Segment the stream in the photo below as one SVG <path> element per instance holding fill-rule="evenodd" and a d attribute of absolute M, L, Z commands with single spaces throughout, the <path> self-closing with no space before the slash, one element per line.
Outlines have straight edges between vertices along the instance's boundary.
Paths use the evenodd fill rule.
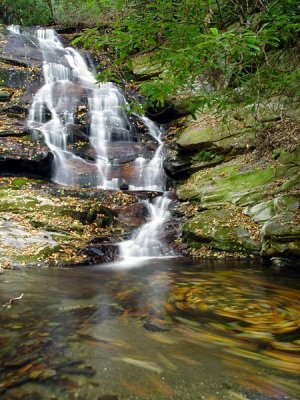
<path fill-rule="evenodd" d="M 299 374 L 299 321 L 300 291 L 296 284 L 296 276 L 276 273 L 240 262 L 230 263 L 206 261 L 195 263 L 183 259 L 145 260 L 142 266 L 125 269 L 117 263 L 76 269 L 37 269 L 7 272 L 0 280 L 0 387 L 1 399 L 96 399 L 109 400 L 118 399 L 245 400 L 298 399 L 300 395 Z M 22 297 L 10 303 L 9 299 Z"/>

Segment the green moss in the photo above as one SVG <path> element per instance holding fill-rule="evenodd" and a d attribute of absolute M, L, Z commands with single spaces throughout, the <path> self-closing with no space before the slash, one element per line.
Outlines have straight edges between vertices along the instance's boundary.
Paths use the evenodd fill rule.
<path fill-rule="evenodd" d="M 232 252 L 253 253 L 257 253 L 259 249 L 259 244 L 252 239 L 247 226 L 243 224 L 244 220 L 238 219 L 237 221 L 235 212 L 231 210 L 226 210 L 207 210 L 199 213 L 186 223 L 183 228 L 184 236 L 190 246 L 194 248 L 199 248 L 204 245 L 205 245 L 212 249 Z"/>
<path fill-rule="evenodd" d="M 150 58 L 154 56 L 151 54 L 144 54 L 139 56 L 131 59 L 132 71 L 134 74 L 140 77 L 146 77 L 150 78 L 154 76 L 160 75 L 165 69 L 162 65 L 162 64 L 157 61 L 154 61 Z"/>
<path fill-rule="evenodd" d="M 27 180 L 22 178 L 16 178 L 11 181 L 11 186 L 13 186 L 15 188 L 20 188 L 24 187 L 27 183 Z"/>
<path fill-rule="evenodd" d="M 282 175 L 283 171 L 269 167 L 265 169 L 257 169 L 244 172 L 243 157 L 240 157 L 229 163 L 214 167 L 204 173 L 202 172 L 196 173 L 190 177 L 184 185 L 180 186 L 177 193 L 180 198 L 184 200 L 199 200 L 204 207 L 213 207 L 226 204 L 246 205 L 255 203 L 266 196 L 268 185 L 272 184 L 278 177 L 277 174 Z"/>
<path fill-rule="evenodd" d="M 209 161 L 215 160 L 219 158 L 222 158 L 222 155 L 209 150 L 206 151 L 204 150 L 197 153 L 197 154 L 192 157 L 193 161 L 201 161 L 199 162 L 206 161 L 204 162 Z"/>

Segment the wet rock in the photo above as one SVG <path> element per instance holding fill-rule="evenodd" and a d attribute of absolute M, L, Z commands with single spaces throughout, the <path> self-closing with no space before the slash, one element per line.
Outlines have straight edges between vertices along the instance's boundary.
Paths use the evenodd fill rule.
<path fill-rule="evenodd" d="M 10 100 L 12 96 L 12 93 L 7 91 L 1 90 L 0 91 L 0 102 L 5 102 Z"/>
<path fill-rule="evenodd" d="M 77 254 L 81 255 L 85 255 L 86 257 L 86 262 L 93 264 L 98 264 L 105 263 L 113 261 L 117 258 L 119 254 L 119 250 L 117 245 L 109 243 L 101 243 L 97 244 L 95 243 L 92 245 L 88 246 L 82 250 Z"/>
<path fill-rule="evenodd" d="M 124 190 L 125 191 L 129 190 L 129 185 L 125 183 L 122 183 L 119 188 L 121 189 L 119 190 Z"/>
<path fill-rule="evenodd" d="M 299 264 L 298 260 L 293 259 L 289 258 L 276 257 L 272 257 L 270 260 L 272 264 L 272 267 L 275 269 L 289 268 L 297 266 L 297 264 Z"/>
<path fill-rule="evenodd" d="M 148 206 L 144 203 L 137 203 L 139 204 L 134 204 L 122 209 L 117 210 L 117 219 L 118 221 L 126 226 L 134 227 L 138 227 L 139 226 L 145 222 L 149 213 Z"/>
<path fill-rule="evenodd" d="M 69 136 L 69 141 L 73 143 L 79 141 L 87 143 L 89 142 L 89 139 L 85 132 L 82 130 L 86 128 L 73 124 L 69 124 L 67 127 L 67 132 Z"/>
<path fill-rule="evenodd" d="M 156 321 L 145 321 L 143 324 L 144 329 L 145 329 L 151 332 L 165 332 L 169 330 L 169 329 L 166 328 L 164 323 L 163 322 L 159 320 L 154 320 Z"/>
<path fill-rule="evenodd" d="M 32 142 L 30 138 L 14 137 L 0 137 L 0 176 L 10 175 L 21 176 L 50 178 L 51 173 L 51 167 L 53 158 L 52 154 L 48 152 L 48 148 L 40 144 Z"/>

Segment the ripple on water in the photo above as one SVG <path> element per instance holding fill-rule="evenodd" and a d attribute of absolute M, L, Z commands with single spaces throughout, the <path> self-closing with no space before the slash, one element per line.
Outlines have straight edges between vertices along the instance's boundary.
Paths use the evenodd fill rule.
<path fill-rule="evenodd" d="M 279 274 L 275 276 L 266 270 L 250 267 L 245 264 L 227 265 L 207 262 L 193 265 L 183 259 L 145 259 L 142 267 L 130 269 L 99 267 L 76 269 L 57 269 L 10 271 L 1 276 L 0 293 L 0 314 L 0 392 L 3 399 L 78 399 L 170 399 L 243 400 L 298 399 L 300 394 L 299 379 L 299 322 L 300 294 L 296 279 Z M 10 299 L 19 297 L 23 292 L 23 297 L 8 304 Z"/>

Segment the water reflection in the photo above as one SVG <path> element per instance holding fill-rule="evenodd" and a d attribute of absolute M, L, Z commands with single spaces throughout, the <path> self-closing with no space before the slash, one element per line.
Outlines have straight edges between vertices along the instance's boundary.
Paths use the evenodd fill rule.
<path fill-rule="evenodd" d="M 22 299 L 14 301 L 11 307 L 0 307 L 0 394 L 4 400 L 9 399 L 188 399 L 226 400 L 244 399 L 298 399 L 300 392 L 298 381 L 300 370 L 299 354 L 300 348 L 299 327 L 300 293 L 295 276 L 276 275 L 257 267 L 253 269 L 245 264 L 227 265 L 208 262 L 192 265 L 184 260 L 167 259 L 163 260 L 148 260 L 143 267 L 126 270 L 96 267 L 70 270 L 43 270 L 11 271 L 0 277 L 0 304 L 5 305 L 11 299 L 24 294 Z"/>

